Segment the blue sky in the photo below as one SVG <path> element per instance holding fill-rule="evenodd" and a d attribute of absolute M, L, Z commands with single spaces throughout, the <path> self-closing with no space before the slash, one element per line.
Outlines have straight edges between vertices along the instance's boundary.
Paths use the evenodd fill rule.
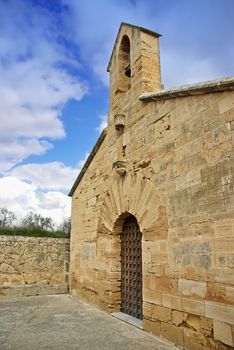
<path fill-rule="evenodd" d="M 70 214 L 70 200 L 66 195 L 86 158 L 105 124 L 108 110 L 108 75 L 106 69 L 120 23 L 125 22 L 145 27 L 158 32 L 163 35 L 160 40 L 162 75 L 163 82 L 166 88 L 179 85 L 234 75 L 234 44 L 233 40 L 234 26 L 234 0 L 98 0 L 0 0 L 0 96 L 1 101 L 0 120 L 0 207 L 4 206 L 15 211 L 20 219 L 29 209 L 51 217 L 58 223 Z"/>

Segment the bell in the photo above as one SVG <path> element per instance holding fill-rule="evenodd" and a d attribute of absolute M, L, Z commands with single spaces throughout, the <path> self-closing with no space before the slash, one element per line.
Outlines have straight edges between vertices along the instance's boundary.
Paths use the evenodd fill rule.
<path fill-rule="evenodd" d="M 131 67 L 129 62 L 124 68 L 125 74 L 127 77 L 131 77 Z"/>

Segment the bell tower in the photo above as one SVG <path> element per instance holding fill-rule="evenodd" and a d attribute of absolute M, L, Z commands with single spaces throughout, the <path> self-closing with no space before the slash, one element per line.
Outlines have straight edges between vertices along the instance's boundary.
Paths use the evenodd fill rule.
<path fill-rule="evenodd" d="M 110 74 L 110 104 L 109 123 L 113 123 L 113 116 L 127 111 L 134 104 L 138 101 L 140 95 L 145 92 L 161 91 L 163 88 L 161 81 L 160 56 L 159 49 L 159 39 L 160 35 L 147 29 L 125 23 L 121 23 L 109 63 L 107 69 Z"/>

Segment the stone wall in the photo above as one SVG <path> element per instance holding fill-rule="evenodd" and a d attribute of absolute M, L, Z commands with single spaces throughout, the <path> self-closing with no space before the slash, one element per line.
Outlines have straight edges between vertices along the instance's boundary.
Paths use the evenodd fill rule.
<path fill-rule="evenodd" d="M 67 293 L 69 288 L 69 281 L 68 277 L 69 269 L 69 239 L 46 238 L 42 238 L 15 236 L 0 236 L 0 296 L 23 296 L 47 294 Z"/>
<path fill-rule="evenodd" d="M 139 100 L 140 70 L 144 66 L 144 74 L 150 79 L 150 66 L 142 64 L 146 51 L 152 44 L 145 32 L 141 43 L 141 36 L 133 28 L 122 29 L 119 35 L 127 33 L 132 40 L 132 77 L 131 87 L 127 92 L 121 93 L 115 88 L 118 78 L 117 53 L 112 55 L 110 106 L 108 127 L 99 141 L 99 149 L 92 154 L 92 160 L 88 162 L 72 193 L 71 275 L 71 293 L 78 295 L 110 312 L 120 310 L 121 293 L 120 234 L 127 213 L 134 215 L 138 221 L 142 235 L 143 293 L 143 321 L 144 329 L 171 340 L 187 349 L 195 350 L 220 349 L 231 349 L 234 344 L 234 190 L 233 182 L 234 166 L 233 150 L 234 140 L 234 90 L 221 91 L 221 82 L 217 84 L 209 84 L 209 91 L 196 86 L 189 90 L 179 88 L 176 95 L 156 99 Z M 125 126 L 122 130 L 115 130 L 114 117 L 118 112 L 126 115 Z M 116 160 L 126 161 L 126 172 L 123 176 L 112 168 Z M 139 53 L 140 45 L 144 46 L 142 57 L 134 59 L 135 51 Z M 115 46 L 118 51 L 118 40 Z"/>

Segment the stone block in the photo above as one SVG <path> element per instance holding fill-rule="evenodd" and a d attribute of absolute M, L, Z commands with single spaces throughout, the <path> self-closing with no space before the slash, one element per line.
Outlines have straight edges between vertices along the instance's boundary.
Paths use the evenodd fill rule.
<path fill-rule="evenodd" d="M 178 290 L 182 295 L 187 296 L 193 296 L 197 297 L 204 298 L 206 294 L 206 283 L 204 282 L 195 281 L 183 279 L 179 279 L 178 284 Z"/>
<path fill-rule="evenodd" d="M 154 305 L 152 313 L 152 319 L 161 321 L 166 322 L 171 321 L 172 310 L 168 308 L 157 305 Z"/>
<path fill-rule="evenodd" d="M 215 226 L 215 235 L 218 237 L 230 237 L 232 235 L 233 231 L 233 220 L 230 219 L 218 220 Z"/>
<path fill-rule="evenodd" d="M 149 263 L 148 266 L 148 272 L 152 274 L 157 277 L 160 277 L 164 275 L 164 269 L 165 271 L 164 265 L 158 265 L 153 263 Z M 144 257 L 143 260 L 144 261 L 145 261 Z"/>
<path fill-rule="evenodd" d="M 214 273 L 212 270 L 205 270 L 202 268 L 190 267 L 186 267 L 184 270 L 184 275 L 183 277 L 189 280 L 194 280 L 207 282 L 209 281 L 214 282 L 215 278 Z"/>
<path fill-rule="evenodd" d="M 172 262 L 174 266 L 183 267 L 188 267 L 202 268 L 207 271 L 212 265 L 211 257 L 211 253 L 213 250 L 212 240 L 204 240 L 202 241 L 182 242 L 182 243 L 174 245 L 172 249 Z"/>
<path fill-rule="evenodd" d="M 234 285 L 234 269 L 232 268 L 225 268 L 225 269 L 221 267 L 217 267 L 215 270 L 215 272 L 216 272 L 214 276 L 215 282 L 222 283 L 226 284 L 225 285 L 229 284 L 230 285 Z"/>
<path fill-rule="evenodd" d="M 234 287 L 226 286 L 225 285 L 226 294 L 225 292 L 226 296 L 226 300 L 231 304 L 234 304 Z"/>
<path fill-rule="evenodd" d="M 220 237 L 215 239 L 215 249 L 216 251 L 227 252 L 234 252 L 234 237 Z M 231 235 L 231 232 L 230 233 Z"/>
<path fill-rule="evenodd" d="M 152 275 L 150 278 L 150 289 L 162 293 L 164 292 L 165 293 L 170 291 L 172 281 L 173 280 L 166 276 L 157 277 Z"/>
<path fill-rule="evenodd" d="M 172 313 L 172 323 L 177 326 L 179 326 L 186 318 L 186 314 L 183 314 L 185 313 L 179 311 L 173 310 Z"/>
<path fill-rule="evenodd" d="M 197 331 L 199 331 L 201 328 L 201 317 L 196 315 L 188 314 L 186 320 L 186 324 L 190 326 L 190 328 L 192 328 L 196 330 Z"/>
<path fill-rule="evenodd" d="M 177 310 L 182 310 L 182 305 L 181 298 L 182 297 L 173 295 L 167 294 L 162 294 L 162 304 L 165 308 L 166 307 Z"/>
<path fill-rule="evenodd" d="M 157 265 L 167 264 L 168 262 L 168 253 L 166 252 L 159 252 L 157 253 L 153 253 L 152 256 L 152 262 Z"/>
<path fill-rule="evenodd" d="M 204 301 L 195 300 L 195 299 L 182 298 L 182 310 L 188 313 L 194 314 L 195 315 L 204 316 L 205 314 L 205 308 Z"/>
<path fill-rule="evenodd" d="M 208 300 L 212 300 L 220 302 L 225 302 L 226 300 L 226 294 L 225 285 L 220 283 L 216 283 L 208 282 L 207 285 L 207 298 Z"/>
<path fill-rule="evenodd" d="M 213 321 L 214 329 L 214 339 L 218 340 L 225 344 L 230 346 L 234 346 L 234 343 L 232 334 L 232 330 L 231 325 L 228 324 L 217 320 L 215 320 Z"/>
<path fill-rule="evenodd" d="M 153 304 L 145 302 L 143 302 L 143 312 L 144 318 L 151 319 L 152 319 L 153 306 L 154 306 Z"/>
<path fill-rule="evenodd" d="M 156 292 L 156 291 L 145 288 L 143 291 L 143 301 L 148 302 L 154 304 L 161 305 L 162 301 L 162 294 L 160 292 Z"/>
<path fill-rule="evenodd" d="M 234 310 L 233 306 L 212 301 L 205 301 L 205 316 L 209 318 L 227 323 L 234 324 Z"/>
<path fill-rule="evenodd" d="M 153 320 L 145 319 L 144 317 L 143 322 L 143 329 L 147 331 L 152 333 L 157 336 L 160 336 L 160 333 L 161 323 L 157 321 Z"/>
<path fill-rule="evenodd" d="M 190 171 L 186 176 L 181 176 L 176 179 L 176 189 L 177 191 L 185 188 L 189 188 L 192 186 L 197 185 L 201 183 L 201 177 L 200 170 L 192 170 L 194 171 Z"/>
<path fill-rule="evenodd" d="M 183 329 L 179 328 L 174 325 L 166 323 L 161 323 L 161 336 L 179 345 L 183 346 L 184 344 L 184 342 Z"/>
<path fill-rule="evenodd" d="M 234 253 L 227 253 L 219 252 L 215 254 L 215 266 L 220 267 L 234 267 Z"/>

